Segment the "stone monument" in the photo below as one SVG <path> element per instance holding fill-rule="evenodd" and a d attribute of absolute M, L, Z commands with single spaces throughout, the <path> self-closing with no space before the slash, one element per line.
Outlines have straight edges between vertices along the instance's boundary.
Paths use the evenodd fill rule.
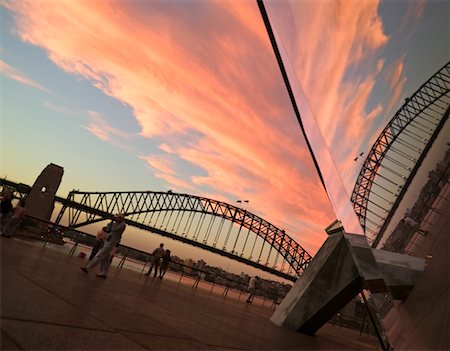
<path fill-rule="evenodd" d="M 64 171 L 65 170 L 61 167 L 52 163 L 43 170 L 34 183 L 31 190 L 26 199 L 26 207 L 27 215 L 49 221 L 53 212 L 56 193 L 60 185 Z"/>

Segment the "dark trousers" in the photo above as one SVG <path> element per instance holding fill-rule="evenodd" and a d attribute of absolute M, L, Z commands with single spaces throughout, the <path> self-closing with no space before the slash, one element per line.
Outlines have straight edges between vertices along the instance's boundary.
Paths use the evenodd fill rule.
<path fill-rule="evenodd" d="M 154 270 L 154 277 L 158 276 L 157 275 L 159 264 L 159 258 L 157 259 L 153 259 L 151 262 L 151 263 L 148 273 L 147 271 L 147 275 L 150 275 L 153 268 L 154 268 L 155 272 Z"/>
<path fill-rule="evenodd" d="M 91 260 L 95 257 L 99 250 L 103 245 L 102 241 L 96 240 L 94 243 L 92 251 L 88 259 Z"/>

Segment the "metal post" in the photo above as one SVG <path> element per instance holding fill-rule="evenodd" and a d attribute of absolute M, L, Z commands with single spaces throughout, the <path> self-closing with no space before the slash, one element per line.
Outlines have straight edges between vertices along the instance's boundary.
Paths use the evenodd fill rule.
<path fill-rule="evenodd" d="M 361 295 L 362 296 L 366 307 L 368 316 L 371 321 L 373 326 L 380 345 L 384 351 L 387 351 L 392 349 L 389 344 L 387 340 L 385 341 L 382 335 L 382 333 L 379 329 L 379 325 L 376 321 L 376 316 L 374 316 L 374 311 L 370 308 L 368 299 L 366 297 L 363 291 L 362 290 Z"/>

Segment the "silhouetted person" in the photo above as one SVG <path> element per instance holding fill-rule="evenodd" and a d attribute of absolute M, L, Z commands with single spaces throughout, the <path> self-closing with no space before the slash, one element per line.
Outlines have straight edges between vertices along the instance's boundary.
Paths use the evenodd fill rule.
<path fill-rule="evenodd" d="M 164 276 L 168 268 L 171 261 L 171 257 L 170 255 L 171 251 L 167 249 L 162 257 L 162 261 L 159 272 L 159 277 L 161 280 Z"/>
<path fill-rule="evenodd" d="M 13 211 L 12 200 L 12 195 L 10 191 L 6 190 L 4 190 L 0 196 L 0 226 L 3 227 L 7 222 L 9 218 L 9 217 Z"/>
<path fill-rule="evenodd" d="M 193 288 L 199 287 L 198 286 L 201 279 L 205 279 L 206 274 L 205 274 L 204 270 L 206 269 L 206 264 L 203 260 L 199 260 L 195 265 L 198 271 L 197 272 L 197 276 L 195 282 L 194 280 Z"/>
<path fill-rule="evenodd" d="M 20 225 L 22 221 L 25 216 L 25 200 L 21 199 L 17 205 L 14 209 L 14 212 L 12 217 L 7 223 L 4 227 L 1 235 L 4 237 L 10 238 L 13 236 Z"/>
<path fill-rule="evenodd" d="M 103 247 L 91 261 L 84 267 L 79 267 L 83 272 L 87 273 L 93 268 L 99 264 L 101 265 L 101 269 L 99 274 L 97 274 L 97 277 L 104 278 L 106 279 L 111 261 L 111 255 L 112 251 L 120 241 L 123 233 L 125 231 L 126 225 L 124 222 L 124 215 L 119 213 L 107 227 L 107 236 Z"/>
<path fill-rule="evenodd" d="M 150 275 L 153 268 L 154 268 L 154 277 L 156 277 L 158 272 L 158 268 L 159 266 L 160 260 L 163 256 L 165 254 L 164 245 L 162 242 L 159 247 L 154 250 L 152 254 L 151 264 L 149 269 L 147 273 L 144 274 L 146 275 Z"/>

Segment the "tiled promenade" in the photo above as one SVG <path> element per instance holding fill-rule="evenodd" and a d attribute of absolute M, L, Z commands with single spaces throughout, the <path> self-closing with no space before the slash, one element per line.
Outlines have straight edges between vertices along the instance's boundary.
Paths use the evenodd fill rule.
<path fill-rule="evenodd" d="M 426 258 L 427 263 L 424 271 L 420 276 L 414 288 L 404 303 L 395 303 L 395 308 L 391 310 L 385 319 L 385 325 L 389 333 L 390 342 L 398 349 L 405 350 L 450 350 L 450 261 L 449 257 L 450 249 L 450 184 L 447 183 L 444 189 L 429 211 L 425 222 L 421 227 L 429 232 L 426 236 L 416 235 L 407 252 L 417 257 Z"/>
<path fill-rule="evenodd" d="M 331 349 L 359 350 L 378 349 L 376 339 L 342 328 L 326 325 L 313 337 L 300 334 L 273 325 L 269 320 L 272 310 L 267 306 L 249 305 L 242 301 L 227 299 L 200 289 L 193 290 L 190 286 L 180 285 L 173 281 L 148 278 L 134 271 L 112 267 L 108 280 L 98 279 L 93 272 L 87 275 L 79 270 L 84 260 L 63 253 L 48 247 L 43 248 L 36 244 L 16 239 L 10 240 L 1 237 L 1 350 L 204 350 L 227 349 L 254 350 L 308 350 Z"/>

